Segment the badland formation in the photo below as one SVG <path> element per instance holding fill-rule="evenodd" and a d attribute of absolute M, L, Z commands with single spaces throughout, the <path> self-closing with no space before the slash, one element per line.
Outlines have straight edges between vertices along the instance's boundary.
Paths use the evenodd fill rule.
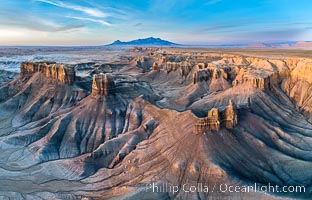
<path fill-rule="evenodd" d="M 0 169 L 0 195 L 13 198 L 98 199 L 205 199 L 213 198 L 226 199 L 238 198 L 273 199 L 288 197 L 311 198 L 311 174 L 312 99 L 312 59 L 304 56 L 285 56 L 257 53 L 208 51 L 204 49 L 141 47 L 135 47 L 128 50 L 127 56 L 121 57 L 119 61 L 90 67 L 84 75 L 78 75 L 80 66 L 50 62 L 23 62 L 20 67 L 20 75 L 10 81 L 4 81 L 0 88 Z M 221 184 L 244 185 L 251 183 L 285 185 L 302 185 L 307 188 L 305 193 L 280 194 L 277 198 L 275 194 L 251 193 L 239 194 L 215 192 L 155 192 L 145 186 L 153 182 L 159 184 L 182 185 L 186 183 L 190 185 L 204 184 L 210 186 Z"/>

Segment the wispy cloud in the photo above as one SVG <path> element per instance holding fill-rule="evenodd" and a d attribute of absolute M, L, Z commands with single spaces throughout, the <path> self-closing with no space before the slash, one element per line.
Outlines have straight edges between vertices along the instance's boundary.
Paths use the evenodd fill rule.
<path fill-rule="evenodd" d="M 143 23 L 137 23 L 132 26 L 137 27 L 144 25 L 143 24 Z"/>
<path fill-rule="evenodd" d="M 45 3 L 59 7 L 73 10 L 82 12 L 89 15 L 93 17 L 104 18 L 109 16 L 109 14 L 105 13 L 102 11 L 95 8 L 86 7 L 78 5 L 71 4 L 60 1 L 50 0 L 36 0 L 36 1 Z"/>
<path fill-rule="evenodd" d="M 35 31 L 46 32 L 63 32 L 71 30 L 77 30 L 80 28 L 84 27 L 86 25 L 74 23 L 63 24 L 59 24 L 55 22 L 52 20 L 45 19 L 37 17 L 25 12 L 19 12 L 17 15 L 16 12 L 10 11 L 2 11 L 4 10 L 0 11 L 0 16 L 7 16 L 6 18 L 0 17 L 0 26 L 8 27 L 12 27 L 26 29 Z"/>
<path fill-rule="evenodd" d="M 209 26 L 205 28 L 203 28 L 199 31 L 203 32 L 207 32 L 208 30 L 208 32 L 213 31 L 220 31 L 229 29 L 234 28 L 241 26 L 242 25 L 215 25 L 213 26 Z"/>
<path fill-rule="evenodd" d="M 104 20 L 91 18 L 81 17 L 71 16 L 67 16 L 67 18 L 75 19 L 85 21 L 89 21 L 93 22 L 98 23 L 105 26 L 112 26 L 112 24 Z"/>
<path fill-rule="evenodd" d="M 62 26 L 57 28 L 51 29 L 50 28 L 50 32 L 56 32 L 71 31 L 77 31 L 81 28 L 85 27 L 85 25 L 65 25 L 67 26 Z"/>
<path fill-rule="evenodd" d="M 193 34 L 199 34 L 212 33 L 216 33 L 235 32 L 239 30 L 238 28 L 246 25 L 243 23 L 239 23 L 241 24 L 229 24 L 211 25 L 203 25 L 203 27 L 196 29 L 193 30 L 188 33 Z"/>

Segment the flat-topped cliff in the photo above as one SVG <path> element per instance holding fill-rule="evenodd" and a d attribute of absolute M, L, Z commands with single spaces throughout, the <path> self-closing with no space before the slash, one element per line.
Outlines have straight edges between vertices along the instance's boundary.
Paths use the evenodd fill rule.
<path fill-rule="evenodd" d="M 55 79 L 63 83 L 69 84 L 73 84 L 75 80 L 75 70 L 72 66 L 64 64 L 60 64 L 53 62 L 23 62 L 21 65 L 20 70 L 21 76 L 23 76 L 36 73 L 37 72 L 43 73 L 47 78 L 50 78 Z"/>

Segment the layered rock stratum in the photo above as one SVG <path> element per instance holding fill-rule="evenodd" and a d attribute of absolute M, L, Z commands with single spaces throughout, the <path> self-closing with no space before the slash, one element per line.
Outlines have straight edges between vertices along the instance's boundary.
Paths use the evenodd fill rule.
<path fill-rule="evenodd" d="M 20 70 L 21 76 L 27 75 L 31 75 L 37 72 L 41 72 L 43 74 L 48 78 L 56 79 L 62 83 L 71 84 L 74 82 L 75 78 L 75 72 L 74 68 L 64 64 L 59 64 L 52 62 L 39 62 L 35 63 L 29 62 L 24 62 L 21 64 L 21 68 Z"/>
<path fill-rule="evenodd" d="M 21 75 L 0 85 L 0 197 L 6 199 L 206 199 L 277 199 L 294 198 L 311 199 L 312 163 L 312 147 L 310 143 L 312 135 L 312 59 L 304 57 L 272 57 L 212 52 L 195 49 L 153 48 L 138 47 L 130 50 L 132 57 L 102 66 L 88 65 L 88 72 L 82 76 L 78 76 L 80 67 L 51 62 L 21 63 Z M 221 192 L 219 187 L 225 184 L 237 186 L 250 186 L 256 183 L 260 185 L 297 186 L 305 186 L 305 192 L 277 193 L 246 192 L 241 193 Z M 186 192 L 190 187 L 202 185 L 209 187 L 210 191 L 197 190 L 193 192 Z M 167 186 L 165 191 L 155 190 L 154 185 L 160 187 Z M 168 186 L 177 186 L 181 190 L 171 191 Z"/>

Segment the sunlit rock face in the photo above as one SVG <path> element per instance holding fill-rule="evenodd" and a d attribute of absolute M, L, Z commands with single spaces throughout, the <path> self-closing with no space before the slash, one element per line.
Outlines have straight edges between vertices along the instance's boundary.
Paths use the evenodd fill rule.
<path fill-rule="evenodd" d="M 309 62 L 298 62 L 297 67 L 290 71 L 285 72 L 283 73 L 287 75 L 282 76 L 285 77 L 281 82 L 281 87 L 284 92 L 295 102 L 298 107 L 299 110 L 303 112 L 304 115 L 308 118 L 311 123 L 312 121 L 312 63 L 311 61 Z"/>
<path fill-rule="evenodd" d="M 55 79 L 63 83 L 69 84 L 73 84 L 75 80 L 75 70 L 72 66 L 63 64 L 59 64 L 52 62 L 34 62 L 36 63 L 28 62 L 24 62 L 21 64 L 20 71 L 21 75 L 23 76 L 31 74 L 38 72 L 42 73 L 48 78 L 49 78 Z"/>
<path fill-rule="evenodd" d="M 223 120 L 225 124 L 225 127 L 229 129 L 233 129 L 237 124 L 238 123 L 238 119 L 237 112 L 233 105 L 232 101 L 230 100 L 228 105 L 224 111 L 223 112 Z"/>
<path fill-rule="evenodd" d="M 170 73 L 172 71 L 178 71 L 179 73 L 182 77 L 186 77 L 190 72 L 193 66 L 192 63 L 185 61 L 181 61 L 183 62 L 166 62 L 163 67 L 164 71 L 167 71 L 165 72 Z"/>
<path fill-rule="evenodd" d="M 214 108 L 208 111 L 207 117 L 203 118 L 200 118 L 196 124 L 195 123 L 194 129 L 196 134 L 200 134 L 211 131 L 218 131 L 221 129 L 220 128 L 224 127 L 228 129 L 233 129 L 236 125 L 237 127 L 238 121 L 237 108 L 234 107 L 232 102 L 230 99 L 229 102 L 225 109 L 221 110 Z"/>
<path fill-rule="evenodd" d="M 160 71 L 160 67 L 161 68 L 157 62 L 154 62 L 152 66 L 152 70 L 155 71 Z"/>
<path fill-rule="evenodd" d="M 251 85 L 256 88 L 262 89 L 266 88 L 267 83 L 265 83 L 265 78 L 263 77 L 255 77 L 249 74 L 242 68 L 241 68 L 238 73 L 235 79 L 232 84 L 234 87 L 240 84 L 247 84 Z"/>
<path fill-rule="evenodd" d="M 113 76 L 109 73 L 102 73 L 100 74 L 95 74 L 93 77 L 92 90 L 92 94 L 93 96 L 100 95 L 107 96 L 112 93 L 114 92 L 115 85 Z"/>
<path fill-rule="evenodd" d="M 236 75 L 235 68 L 223 67 L 225 68 L 216 68 L 215 66 L 211 65 L 205 68 L 206 67 L 199 67 L 199 65 L 195 66 L 195 71 L 193 75 L 193 83 L 195 84 L 202 81 L 214 81 L 221 78 L 228 81 L 232 80 Z"/>

